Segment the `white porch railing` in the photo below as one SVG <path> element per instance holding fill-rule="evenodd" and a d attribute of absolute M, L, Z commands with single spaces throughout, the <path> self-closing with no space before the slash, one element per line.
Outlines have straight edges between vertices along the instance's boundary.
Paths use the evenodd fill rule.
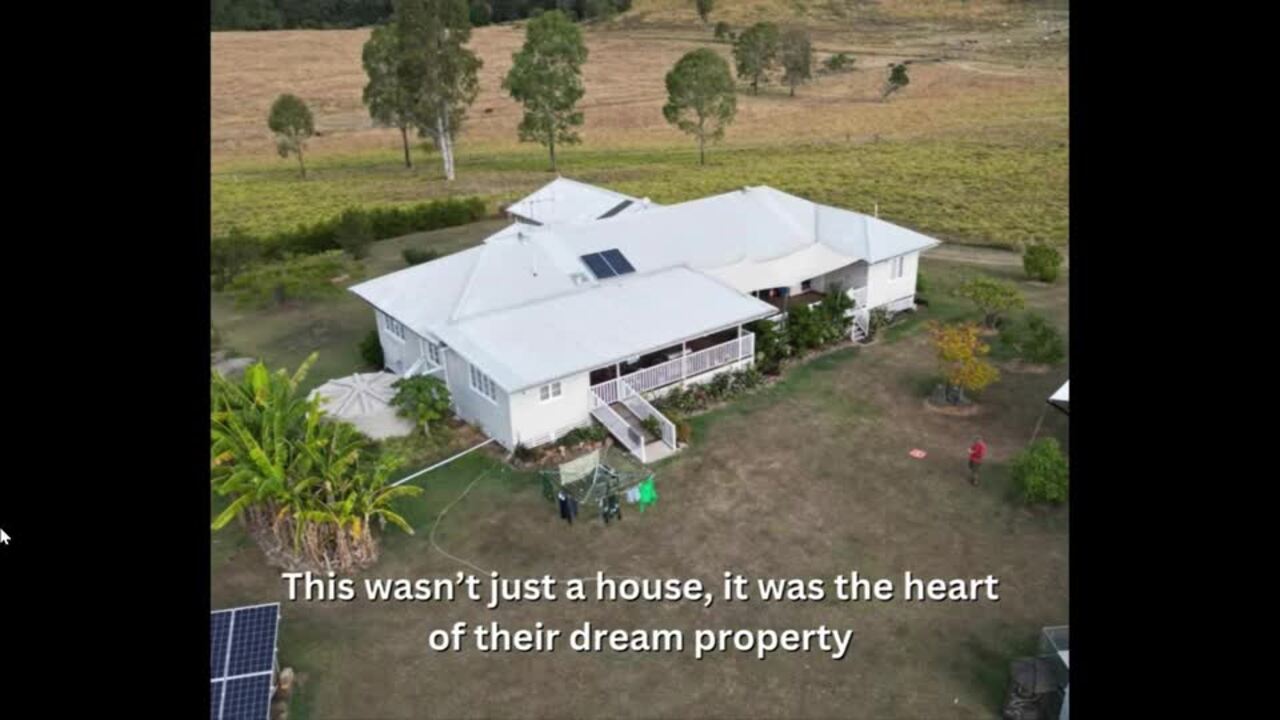
<path fill-rule="evenodd" d="M 429 375 L 441 371 L 444 367 L 432 363 L 425 355 L 418 358 L 403 375 L 403 377 L 413 377 L 419 375 Z"/>
<path fill-rule="evenodd" d="M 660 412 L 641 395 L 628 382 L 624 381 L 620 384 L 623 395 L 622 403 L 635 415 L 642 421 L 650 417 L 656 418 L 658 422 L 662 441 L 674 451 L 677 447 L 676 427 L 667 417 Z"/>
<path fill-rule="evenodd" d="M 700 374 L 741 360 L 754 358 L 755 346 L 753 333 L 745 332 L 738 338 L 653 366 L 592 386 L 593 395 L 607 405 L 624 399 L 620 384 L 624 382 L 638 393 L 643 393 L 693 377 Z"/>
<path fill-rule="evenodd" d="M 642 463 L 646 462 L 645 455 L 645 444 L 643 436 L 597 395 L 593 393 L 591 414 L 604 425 L 615 437 L 619 439 L 630 452 L 639 458 Z"/>

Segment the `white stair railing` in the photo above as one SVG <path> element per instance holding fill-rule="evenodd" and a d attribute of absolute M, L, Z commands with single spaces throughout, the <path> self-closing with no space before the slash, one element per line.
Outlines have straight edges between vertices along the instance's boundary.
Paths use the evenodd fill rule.
<path fill-rule="evenodd" d="M 656 418 L 659 424 L 661 440 L 673 450 L 677 448 L 676 428 L 673 422 L 664 415 L 628 384 L 624 380 L 623 385 L 632 389 L 624 395 L 623 403 L 634 415 L 642 421 L 650 417 Z"/>
<path fill-rule="evenodd" d="M 597 419 L 631 452 L 639 458 L 641 462 L 645 463 L 645 445 L 643 437 L 615 411 L 597 395 L 593 394 L 591 414 Z"/>

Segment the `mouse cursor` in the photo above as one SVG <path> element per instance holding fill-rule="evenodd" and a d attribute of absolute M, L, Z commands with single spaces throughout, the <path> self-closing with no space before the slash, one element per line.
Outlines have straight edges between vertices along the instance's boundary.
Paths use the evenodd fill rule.
<path fill-rule="evenodd" d="M 11 539 L 9 535 L 4 531 L 0 528 L 0 544 L 8 545 Z"/>

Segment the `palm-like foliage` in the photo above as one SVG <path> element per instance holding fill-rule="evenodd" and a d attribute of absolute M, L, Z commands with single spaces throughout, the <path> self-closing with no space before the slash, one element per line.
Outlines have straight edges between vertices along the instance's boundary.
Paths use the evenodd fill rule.
<path fill-rule="evenodd" d="M 415 486 L 388 487 L 388 479 L 400 461 L 391 455 L 362 465 L 361 459 L 370 445 L 350 424 L 325 421 L 317 398 L 307 399 L 297 394 L 297 389 L 316 359 L 313 353 L 292 376 L 281 370 L 271 374 L 261 362 L 251 366 L 237 384 L 214 372 L 211 388 L 211 479 L 216 492 L 234 499 L 211 525 L 216 531 L 237 517 L 245 517 L 261 543 L 272 542 L 269 551 L 282 551 L 288 545 L 291 562 L 346 569 L 376 560 L 377 542 L 368 525 L 373 518 L 387 521 L 412 534 L 412 527 L 390 507 L 395 499 L 421 493 Z"/>

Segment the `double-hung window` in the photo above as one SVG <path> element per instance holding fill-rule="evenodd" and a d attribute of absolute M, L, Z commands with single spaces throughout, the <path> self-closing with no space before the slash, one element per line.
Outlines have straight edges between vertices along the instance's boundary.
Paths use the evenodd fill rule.
<path fill-rule="evenodd" d="M 437 343 L 432 342 L 428 340 L 423 341 L 426 356 L 431 363 L 436 366 L 440 366 L 442 364 L 441 360 L 440 347 Z"/>
<path fill-rule="evenodd" d="M 403 324 L 388 315 L 384 314 L 383 317 L 384 326 L 389 333 L 403 342 L 406 337 L 406 331 Z"/>
<path fill-rule="evenodd" d="M 473 390 L 486 397 L 492 401 L 497 402 L 497 386 L 489 377 L 473 365 L 469 366 L 470 374 L 470 384 Z"/>
<path fill-rule="evenodd" d="M 561 396 L 562 392 L 561 383 L 557 381 L 540 387 L 540 401 L 546 402 Z"/>
<path fill-rule="evenodd" d="M 898 279 L 904 276 L 904 268 L 905 256 L 900 256 L 890 260 L 890 271 L 891 279 Z"/>

